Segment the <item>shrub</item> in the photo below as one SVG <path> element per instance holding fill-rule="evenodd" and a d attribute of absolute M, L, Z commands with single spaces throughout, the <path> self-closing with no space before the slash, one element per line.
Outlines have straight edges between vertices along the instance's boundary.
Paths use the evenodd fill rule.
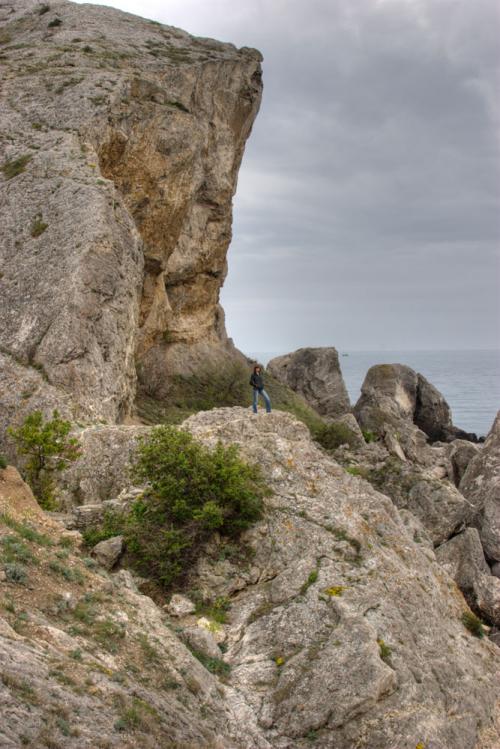
<path fill-rule="evenodd" d="M 6 162 L 2 165 L 1 169 L 6 179 L 10 180 L 25 171 L 25 168 L 31 159 L 31 155 L 24 155 L 16 159 L 10 160 Z"/>
<path fill-rule="evenodd" d="M 472 611 L 467 611 L 462 614 L 461 620 L 464 625 L 472 634 L 480 639 L 484 637 L 485 633 L 483 625 L 481 621 Z"/>
<path fill-rule="evenodd" d="M 379 648 L 379 652 L 381 659 L 385 662 L 389 661 L 392 654 L 392 649 L 387 645 L 383 639 L 379 638 L 377 641 Z"/>
<path fill-rule="evenodd" d="M 56 17 L 51 21 L 48 24 L 48 28 L 53 28 L 58 27 L 62 25 L 62 21 L 61 19 Z"/>
<path fill-rule="evenodd" d="M 27 575 L 25 567 L 20 564 L 15 562 L 11 563 L 4 564 L 4 570 L 8 581 L 23 585 L 27 583 Z"/>
<path fill-rule="evenodd" d="M 51 421 L 44 421 L 41 411 L 35 411 L 28 415 L 22 425 L 18 428 L 8 428 L 8 433 L 14 440 L 19 454 L 27 457 L 23 473 L 43 508 L 52 510 L 55 506 L 53 479 L 53 474 L 62 470 L 79 457 L 78 440 L 68 436 L 71 429 L 71 422 L 60 419 L 58 411 L 54 409 Z"/>
<path fill-rule="evenodd" d="M 41 6 L 40 7 L 38 10 L 39 15 L 42 15 L 46 13 L 50 10 L 50 5 L 46 4 L 45 4 Z"/>
<path fill-rule="evenodd" d="M 362 432 L 364 439 L 366 443 L 371 443 L 377 440 L 377 436 L 373 431 L 369 430 L 362 430 Z"/>
<path fill-rule="evenodd" d="M 144 496 L 135 502 L 125 524 L 124 532 L 127 548 L 134 566 L 167 588 L 183 577 L 200 553 L 203 544 L 216 532 L 231 537 L 236 537 L 261 517 L 264 496 L 269 493 L 258 467 L 247 464 L 240 459 L 237 446 L 225 447 L 219 442 L 213 451 L 196 442 L 189 433 L 165 425 L 153 430 L 150 436 L 140 442 L 133 470 L 135 478 L 148 483 L 148 489 Z"/>
<path fill-rule="evenodd" d="M 315 431 L 314 438 L 318 442 L 327 450 L 333 450 L 344 444 L 348 444 L 350 446 L 355 446 L 356 442 L 356 434 L 344 424 L 340 423 L 332 423 L 330 424 L 325 424 Z"/>
<path fill-rule="evenodd" d="M 48 227 L 48 224 L 43 221 L 42 215 L 43 214 L 39 213 L 33 218 L 30 231 L 32 237 L 35 238 L 39 237 Z"/>
<path fill-rule="evenodd" d="M 0 454 L 0 470 L 6 469 L 8 465 L 7 460 L 4 456 Z"/>

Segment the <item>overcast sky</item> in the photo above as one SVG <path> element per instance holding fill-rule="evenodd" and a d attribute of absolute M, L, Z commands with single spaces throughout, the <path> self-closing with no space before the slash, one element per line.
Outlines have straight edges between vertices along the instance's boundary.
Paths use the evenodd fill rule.
<path fill-rule="evenodd" d="M 222 295 L 229 332 L 241 350 L 285 352 L 306 345 L 334 345 L 342 349 L 500 348 L 499 257 L 500 135 L 499 76 L 500 3 L 496 0 L 142 0 L 111 0 L 108 4 L 194 33 L 260 49 L 264 56 L 264 100 L 245 153 L 234 204 L 234 237 L 229 253 L 229 273 Z"/>

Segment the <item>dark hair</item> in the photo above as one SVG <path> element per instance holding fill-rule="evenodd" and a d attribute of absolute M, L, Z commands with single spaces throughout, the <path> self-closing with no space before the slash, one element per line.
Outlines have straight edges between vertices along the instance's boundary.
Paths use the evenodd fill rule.
<path fill-rule="evenodd" d="M 262 369 L 261 365 L 257 364 L 256 364 L 253 369 L 254 374 L 255 374 L 257 369 L 262 370 Z"/>

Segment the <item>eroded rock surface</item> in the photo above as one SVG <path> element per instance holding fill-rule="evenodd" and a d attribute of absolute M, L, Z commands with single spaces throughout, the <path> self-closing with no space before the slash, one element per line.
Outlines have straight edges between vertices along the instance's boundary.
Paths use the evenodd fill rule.
<path fill-rule="evenodd" d="M 212 445 L 219 439 L 240 444 L 243 455 L 260 463 L 275 493 L 268 501 L 268 516 L 244 538 L 254 551 L 251 566 L 243 570 L 214 554 L 212 560 L 204 559 L 192 581 L 197 587 L 231 597 L 230 623 L 227 629 L 227 660 L 232 664 L 231 683 L 246 697 L 273 746 L 307 746 L 307 735 L 314 735 L 318 746 L 347 749 L 353 746 L 412 749 L 420 742 L 437 747 L 474 747 L 478 740 L 477 717 L 472 718 L 471 707 L 479 699 L 479 708 L 491 729 L 495 698 L 488 688 L 489 709 L 480 701 L 477 669 L 489 671 L 488 684 L 493 685 L 498 674 L 498 652 L 493 644 L 472 639 L 459 620 L 464 606 L 461 594 L 435 559 L 426 542 L 416 542 L 389 499 L 375 491 L 368 483 L 347 473 L 313 444 L 305 427 L 284 413 L 253 417 L 244 410 L 234 408 L 196 414 L 184 424 L 201 440 Z M 494 661 L 485 662 L 478 655 L 484 646 Z"/>
<path fill-rule="evenodd" d="M 63 698 L 72 730 L 63 742 L 71 749 L 79 749 L 98 735 L 110 747 L 157 746 L 168 740 L 183 746 L 255 749 L 308 747 L 313 736 L 318 747 L 374 749 L 415 749 L 419 742 L 440 749 L 494 749 L 500 738 L 495 722 L 495 702 L 499 697 L 499 651 L 493 643 L 473 637 L 460 622 L 467 605 L 452 579 L 437 562 L 426 534 L 412 514 L 403 510 L 403 521 L 392 501 L 358 477 L 352 476 L 313 443 L 306 427 L 286 413 L 252 415 L 246 408 L 231 408 L 198 413 L 183 425 L 208 446 L 221 441 L 239 444 L 244 457 L 260 464 L 272 489 L 263 520 L 245 534 L 240 556 L 226 554 L 224 538 L 215 539 L 190 574 L 189 587 L 212 600 L 227 596 L 229 607 L 225 623 L 197 617 L 189 604 L 168 621 L 165 609 L 138 593 L 132 576 L 124 570 L 113 576 L 92 569 L 75 549 L 61 561 L 57 546 L 34 546 L 39 562 L 26 570 L 30 584 L 41 597 L 7 579 L 0 583 L 7 596 L 16 593 L 17 604 L 0 625 L 0 666 L 7 720 L 0 725 L 0 743 L 14 747 L 22 734 L 33 742 L 55 741 L 61 728 L 46 715 L 60 713 Z M 132 736 L 126 719 L 132 710 L 137 717 Z M 0 534 L 15 533 L 9 526 L 0 526 Z M 195 627 L 205 627 L 211 636 L 200 635 Z M 201 661 L 194 657 L 183 643 L 187 642 Z M 30 691 L 25 687 L 29 665 Z M 208 671 L 216 666 L 219 677 Z"/>
<path fill-rule="evenodd" d="M 273 376 L 299 394 L 321 415 L 325 417 L 337 417 L 350 412 L 351 408 L 349 398 L 340 368 L 337 350 L 331 346 L 321 348 L 302 348 L 292 353 L 273 358 L 266 367 Z"/>
<path fill-rule="evenodd" d="M 226 273 L 226 254 L 231 236 L 231 205 L 244 146 L 259 106 L 262 87 L 259 52 L 192 36 L 182 31 L 103 7 L 57 1 L 46 8 L 31 0 L 4 2 L 0 11 L 2 85 L 0 131 L 0 212 L 2 223 L 0 294 L 0 352 L 6 365 L 0 385 L 22 409 L 49 408 L 68 399 L 80 418 L 121 421 L 132 408 L 136 389 L 136 358 L 143 387 L 150 393 L 165 394 L 169 377 L 209 356 L 224 361 L 238 356 L 226 335 L 218 294 Z M 1 407 L 0 426 L 12 418 L 12 407 L 6 416 Z"/>
<path fill-rule="evenodd" d="M 493 561 L 500 561 L 500 412 L 499 412 L 483 447 L 479 453 L 470 461 L 460 484 L 460 490 L 470 502 L 477 506 L 479 510 L 475 523 L 478 528 L 484 550 L 488 558 Z"/>

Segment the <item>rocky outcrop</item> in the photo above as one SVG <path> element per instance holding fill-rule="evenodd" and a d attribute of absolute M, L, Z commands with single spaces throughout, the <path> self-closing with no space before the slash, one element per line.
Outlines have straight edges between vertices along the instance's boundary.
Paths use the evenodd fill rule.
<path fill-rule="evenodd" d="M 498 652 L 492 644 L 472 638 L 462 626 L 463 599 L 426 544 L 410 535 L 393 504 L 362 479 L 349 475 L 312 443 L 305 427 L 286 414 L 275 413 L 254 418 L 244 410 L 234 408 L 196 414 L 184 424 L 198 438 L 212 446 L 218 439 L 239 444 L 244 456 L 260 463 L 274 492 L 264 521 L 244 537 L 254 552 L 250 569 L 221 560 L 219 549 L 202 560 L 190 583 L 198 589 L 232 597 L 225 658 L 232 666 L 230 681 L 250 704 L 268 741 L 275 746 L 305 746 L 312 735 L 319 746 L 413 749 L 420 743 L 442 747 L 474 747 L 478 741 L 477 708 L 482 713 L 491 729 L 495 698 L 491 691 L 498 669 Z M 477 690 L 478 668 L 488 670 L 487 708 Z M 478 661 L 484 646 L 496 664 Z M 461 673 L 469 674 L 466 684 Z"/>
<path fill-rule="evenodd" d="M 500 412 L 499 412 L 484 445 L 479 453 L 470 461 L 460 484 L 460 489 L 466 498 L 479 509 L 474 524 L 478 528 L 483 548 L 487 557 L 492 561 L 500 561 Z"/>
<path fill-rule="evenodd" d="M 492 624 L 500 626 L 500 580 L 493 576 L 486 562 L 478 533 L 475 528 L 468 528 L 464 531 L 436 549 L 436 557 L 457 584 L 465 596 L 469 604 Z"/>
<path fill-rule="evenodd" d="M 323 417 L 334 418 L 350 412 L 351 408 L 347 391 L 340 368 L 337 350 L 331 346 L 322 348 L 302 348 L 292 353 L 274 358 L 268 363 L 267 368 L 272 376 L 298 393 Z"/>
<path fill-rule="evenodd" d="M 440 441 L 448 442 L 456 439 L 473 440 L 478 441 L 476 435 L 466 433 L 452 425 L 450 407 L 440 392 L 422 376 L 409 367 L 399 364 L 374 365 L 369 370 L 362 385 L 361 394 L 353 410 L 361 428 L 374 432 L 390 443 L 391 452 L 397 452 L 396 440 L 406 457 L 414 461 L 425 463 L 426 443 Z"/>
<path fill-rule="evenodd" d="M 4 2 L 0 11 L 3 81 L 1 97 L 0 210 L 2 225 L 0 292 L 0 352 L 3 368 L 1 386 L 17 404 L 0 422 L 12 421 L 12 410 L 66 404 L 77 418 L 121 421 L 133 407 L 137 361 L 142 385 L 149 393 L 165 394 L 170 376 L 196 366 L 200 359 L 238 357 L 226 334 L 218 295 L 226 273 L 226 254 L 231 236 L 231 203 L 244 147 L 259 105 L 262 90 L 259 52 L 192 36 L 182 31 L 102 7 L 57 1 L 46 7 L 31 0 Z"/>
<path fill-rule="evenodd" d="M 97 574 L 76 550 L 57 557 L 57 530 L 51 546 L 29 541 L 38 563 L 27 570 L 28 580 L 37 578 L 33 591 L 7 579 L 1 585 L 16 586 L 16 610 L 24 612 L 21 620 L 9 609 L 0 622 L 0 665 L 6 720 L 0 726 L 0 744 L 16 747 L 24 735 L 34 745 L 55 741 L 64 728 L 64 746 L 74 749 L 104 741 L 111 747 L 158 746 L 166 743 L 237 749 L 309 746 L 313 736 L 318 747 L 386 749 L 390 746 L 413 749 L 420 743 L 445 749 L 493 749 L 500 738 L 494 723 L 500 659 L 496 646 L 469 633 L 460 619 L 468 606 L 435 556 L 424 531 L 409 512 L 402 519 L 392 502 L 364 481 L 348 473 L 312 441 L 306 427 L 286 413 L 252 415 L 246 408 L 231 408 L 198 413 L 184 424 L 204 444 L 237 443 L 244 457 L 260 464 L 273 493 L 266 501 L 265 517 L 242 538 L 247 551 L 238 559 L 224 554 L 224 538 L 215 539 L 190 573 L 189 588 L 212 600 L 222 597 L 230 608 L 223 623 L 197 616 L 189 599 L 171 601 L 173 620 L 165 620 L 170 607 L 159 609 L 148 597 L 140 595 L 129 572 Z M 16 532 L 1 523 L 0 536 Z M 46 718 L 57 713 L 68 725 Z"/>

